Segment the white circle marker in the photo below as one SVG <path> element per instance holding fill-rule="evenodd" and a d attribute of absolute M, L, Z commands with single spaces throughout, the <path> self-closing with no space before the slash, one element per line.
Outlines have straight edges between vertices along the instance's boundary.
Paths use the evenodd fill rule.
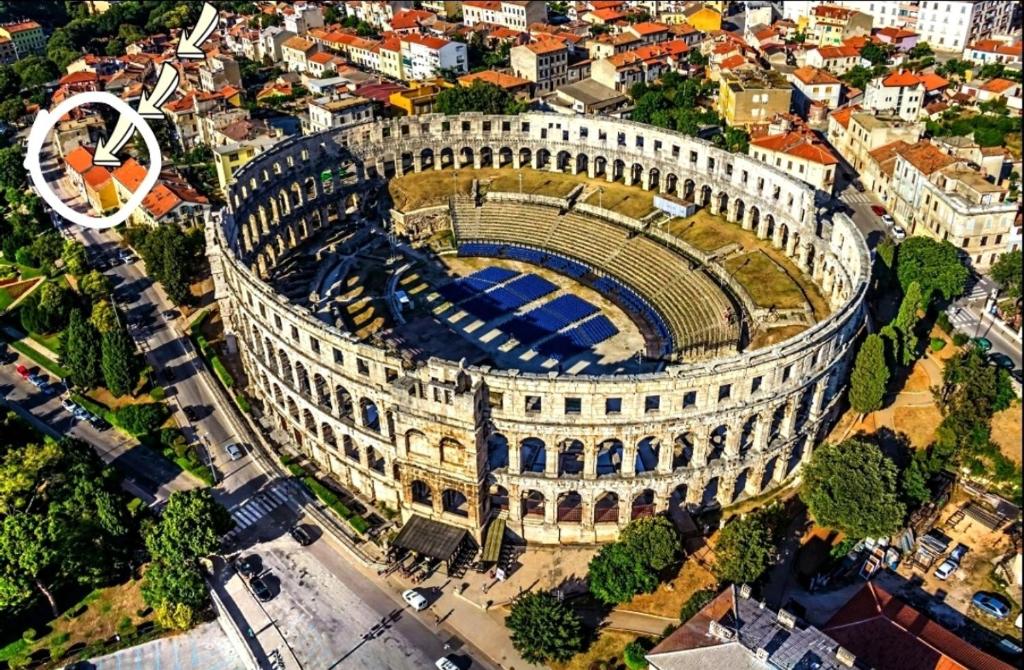
<path fill-rule="evenodd" d="M 38 193 L 52 208 L 66 220 L 93 229 L 104 229 L 113 227 L 125 221 L 157 183 L 162 165 L 161 150 L 156 136 L 144 118 L 124 101 L 107 92 L 85 92 L 69 97 L 52 110 L 40 110 L 32 126 L 27 142 L 24 164 Z M 40 156 L 43 145 L 50 131 L 62 117 L 76 107 L 89 103 L 108 105 L 129 119 L 142 136 L 150 155 L 150 164 L 146 176 L 125 205 L 115 213 L 104 217 L 93 217 L 72 209 L 53 191 L 43 175 L 40 163 Z"/>

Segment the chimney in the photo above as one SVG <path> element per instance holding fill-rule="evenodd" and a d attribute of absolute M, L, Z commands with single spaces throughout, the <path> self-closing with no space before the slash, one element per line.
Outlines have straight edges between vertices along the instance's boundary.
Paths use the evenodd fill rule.
<path fill-rule="evenodd" d="M 709 635 L 720 640 L 729 641 L 735 638 L 735 634 L 733 631 L 716 621 L 712 620 L 709 624 Z"/>
<path fill-rule="evenodd" d="M 784 627 L 788 629 L 794 629 L 796 622 L 796 617 L 791 613 L 783 609 L 780 609 L 777 614 L 777 621 Z"/>
<path fill-rule="evenodd" d="M 740 587 L 739 591 L 739 595 L 741 598 L 748 599 L 751 594 L 751 589 L 750 585 L 745 583 Z"/>
<path fill-rule="evenodd" d="M 841 646 L 837 648 L 836 655 L 837 659 L 844 667 L 854 667 L 856 662 L 856 657 L 853 653 Z"/>

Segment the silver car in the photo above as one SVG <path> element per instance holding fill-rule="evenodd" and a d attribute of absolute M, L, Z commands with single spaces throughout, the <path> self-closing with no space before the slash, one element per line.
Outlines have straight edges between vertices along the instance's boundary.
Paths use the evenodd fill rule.
<path fill-rule="evenodd" d="M 237 461 L 245 456 L 245 452 L 241 445 L 237 443 L 230 443 L 224 447 L 227 453 L 232 461 Z"/>

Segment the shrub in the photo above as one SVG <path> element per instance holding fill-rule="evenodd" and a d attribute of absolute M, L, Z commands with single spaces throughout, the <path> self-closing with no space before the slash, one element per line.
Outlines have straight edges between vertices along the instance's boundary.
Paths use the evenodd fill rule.
<path fill-rule="evenodd" d="M 931 351 L 936 352 L 941 351 L 946 345 L 945 339 L 936 337 L 931 339 L 930 346 Z"/>
<path fill-rule="evenodd" d="M 947 313 L 943 311 L 939 315 L 936 320 L 936 324 L 946 335 L 951 334 L 953 330 L 953 326 Z"/>
<path fill-rule="evenodd" d="M 957 332 L 953 334 L 952 338 L 954 345 L 960 347 L 966 345 L 970 338 L 964 333 Z"/>
<path fill-rule="evenodd" d="M 37 630 L 34 628 L 29 628 L 22 632 L 22 639 L 26 642 L 32 642 L 36 640 L 37 634 Z"/>
<path fill-rule="evenodd" d="M 210 357 L 211 366 L 218 378 L 225 387 L 229 389 L 235 385 L 235 382 L 232 376 L 223 363 L 217 354 L 211 354 Z"/>
<path fill-rule="evenodd" d="M 645 655 L 653 646 L 648 638 L 639 638 L 626 646 L 624 652 L 624 661 L 627 667 L 631 670 L 645 670 L 648 666 Z"/>
<path fill-rule="evenodd" d="M 237 405 L 241 411 L 247 414 L 252 414 L 252 408 L 250 403 L 246 396 L 241 393 L 237 393 L 234 398 Z"/>
<path fill-rule="evenodd" d="M 680 612 L 680 621 L 686 622 L 718 595 L 715 589 L 708 588 L 697 591 L 690 596 L 682 606 Z"/>
<path fill-rule="evenodd" d="M 117 623 L 117 633 L 123 637 L 129 637 L 135 634 L 136 630 L 136 627 L 129 616 L 125 616 Z"/>
<path fill-rule="evenodd" d="M 160 386 L 155 386 L 150 390 L 149 394 L 153 400 L 158 401 L 163 401 L 166 397 L 166 392 L 164 388 Z"/>
<path fill-rule="evenodd" d="M 369 528 L 369 523 L 362 517 L 357 515 L 350 517 L 347 521 L 355 530 L 361 534 L 365 534 Z"/>
<path fill-rule="evenodd" d="M 147 403 L 141 404 L 126 405 L 114 412 L 115 424 L 119 426 L 134 436 L 140 436 L 150 433 L 160 426 L 167 418 L 169 414 L 165 405 L 161 403 Z"/>

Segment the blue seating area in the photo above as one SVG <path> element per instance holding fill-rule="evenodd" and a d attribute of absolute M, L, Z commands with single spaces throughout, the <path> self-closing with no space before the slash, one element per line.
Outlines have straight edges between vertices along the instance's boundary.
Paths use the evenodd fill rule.
<path fill-rule="evenodd" d="M 511 245 L 482 242 L 468 242 L 460 245 L 459 250 L 459 256 L 474 256 L 497 257 L 529 263 L 550 269 L 573 278 L 578 279 L 586 275 L 589 271 L 586 266 L 578 262 L 542 251 L 529 248 Z"/>
<path fill-rule="evenodd" d="M 619 331 L 605 315 L 599 315 L 584 322 L 565 333 L 576 345 L 586 348 L 592 347 L 616 335 Z"/>
<path fill-rule="evenodd" d="M 515 277 L 519 273 L 505 268 L 495 267 L 489 267 L 478 271 L 468 276 L 464 280 L 470 287 L 480 291 L 485 291 L 496 285 Z"/>
<path fill-rule="evenodd" d="M 558 330 L 597 312 L 597 307 L 586 301 L 574 295 L 563 295 L 534 310 L 530 313 L 543 312 L 537 316 L 537 320 L 542 322 L 546 321 L 551 324 L 553 330 Z"/>
<path fill-rule="evenodd" d="M 586 351 L 588 347 L 580 346 L 575 343 L 568 335 L 558 334 L 542 343 L 537 349 L 540 354 L 547 357 L 562 361 L 573 357 Z"/>
<path fill-rule="evenodd" d="M 516 316 L 502 324 L 502 329 L 522 344 L 528 346 L 541 339 L 551 334 L 551 331 L 539 325 L 531 318 L 527 316 Z"/>
<path fill-rule="evenodd" d="M 544 278 L 531 274 L 525 274 L 502 287 L 502 289 L 514 294 L 523 300 L 517 307 L 528 303 L 538 299 L 555 291 L 557 286 Z"/>
<path fill-rule="evenodd" d="M 490 294 L 480 294 L 463 303 L 460 307 L 465 311 L 483 321 L 488 321 L 496 318 L 508 312 L 500 303 L 492 298 Z"/>
<path fill-rule="evenodd" d="M 671 335 L 667 326 L 658 313 L 634 292 L 623 284 L 609 277 L 601 277 L 594 282 L 595 288 L 607 295 L 615 297 L 621 301 L 629 311 L 638 314 L 655 327 L 660 338 L 667 342 L 671 342 Z"/>

